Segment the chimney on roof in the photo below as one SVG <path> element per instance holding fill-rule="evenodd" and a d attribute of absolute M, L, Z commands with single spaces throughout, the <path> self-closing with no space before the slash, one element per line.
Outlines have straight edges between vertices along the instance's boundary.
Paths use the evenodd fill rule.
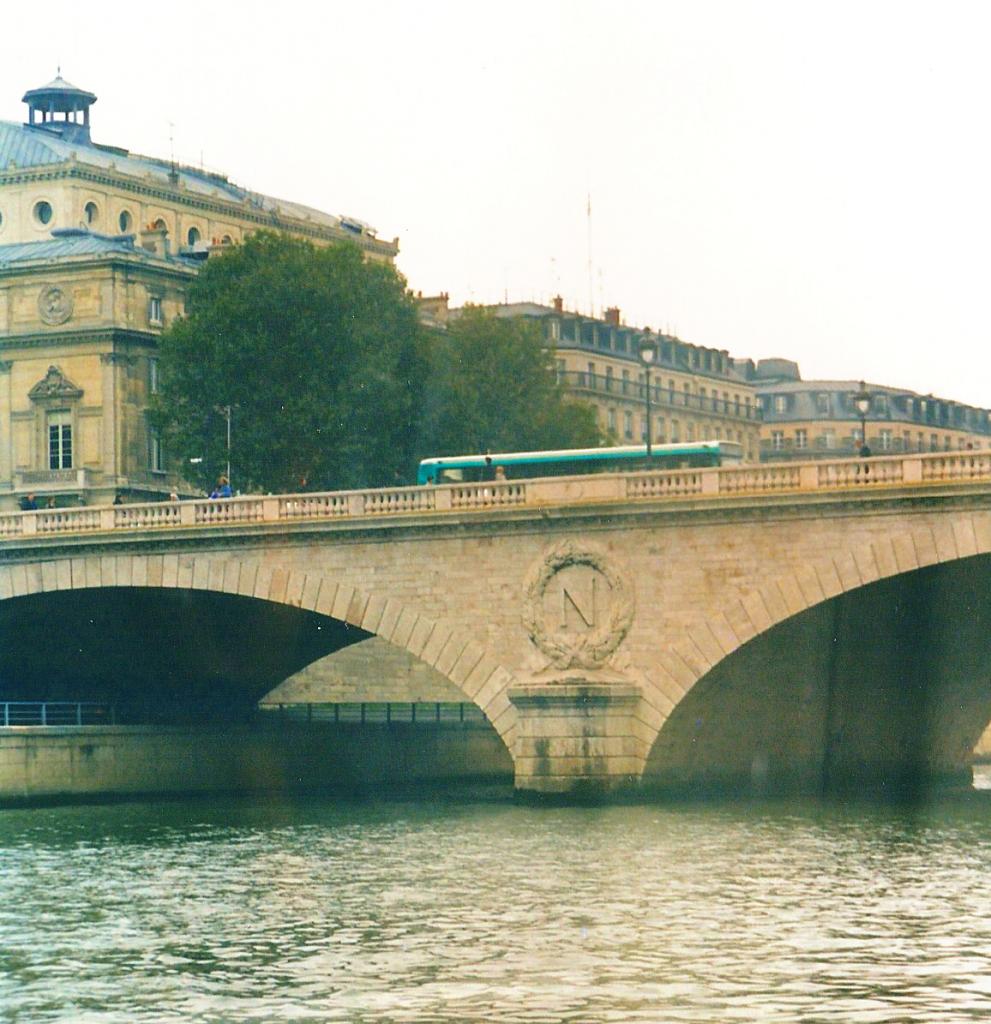
<path fill-rule="evenodd" d="M 620 324 L 620 309 L 614 306 L 612 307 L 608 307 L 604 312 L 604 319 L 607 324 L 618 327 Z"/>
<path fill-rule="evenodd" d="M 554 310 L 559 313 L 563 312 L 563 299 L 559 294 L 553 298 L 552 303 Z"/>

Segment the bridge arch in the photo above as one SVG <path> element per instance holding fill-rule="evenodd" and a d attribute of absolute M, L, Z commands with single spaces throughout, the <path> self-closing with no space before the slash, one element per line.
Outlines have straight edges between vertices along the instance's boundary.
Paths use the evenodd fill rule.
<path fill-rule="evenodd" d="M 671 721 L 715 679 L 725 679 L 733 658 L 754 650 L 774 631 L 780 636 L 782 628 L 793 629 L 827 607 L 867 592 L 897 595 L 894 586 L 920 576 L 932 580 L 934 572 L 980 563 L 991 580 L 991 561 L 978 557 L 991 554 L 991 518 L 985 514 L 960 513 L 942 520 L 887 534 L 819 557 L 781 573 L 698 619 L 679 640 L 660 652 L 650 668 L 645 698 L 657 710 L 658 726 L 651 741 L 646 770 L 648 774 Z M 991 718 L 991 698 L 979 713 Z"/>
<path fill-rule="evenodd" d="M 485 646 L 465 631 L 420 614 L 413 606 L 386 595 L 359 589 L 319 571 L 308 572 L 276 566 L 257 560 L 194 554 L 127 554 L 61 558 L 0 566 L 0 602 L 14 598 L 62 591 L 119 588 L 148 588 L 210 592 L 284 605 L 331 618 L 379 637 L 429 665 L 456 686 L 467 699 L 480 707 L 511 753 L 516 733 L 516 712 L 506 694 L 515 677 Z"/>

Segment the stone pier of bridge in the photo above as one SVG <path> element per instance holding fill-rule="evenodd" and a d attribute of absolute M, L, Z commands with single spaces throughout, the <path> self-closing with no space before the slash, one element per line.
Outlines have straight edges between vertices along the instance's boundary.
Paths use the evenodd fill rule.
<path fill-rule="evenodd" d="M 647 790 L 694 791 L 716 787 L 814 790 L 872 785 L 895 787 L 965 778 L 971 752 L 991 716 L 991 656 L 984 641 L 991 617 L 991 455 L 963 453 L 776 467 L 747 467 L 323 495 L 299 495 L 0 517 L 0 699 L 125 698 L 139 693 L 172 700 L 291 701 L 313 691 L 311 665 L 364 660 L 365 679 L 348 678 L 349 696 L 368 700 L 391 665 L 400 665 L 425 698 L 461 699 L 477 704 L 511 759 L 517 790 L 530 795 L 590 797 Z"/>

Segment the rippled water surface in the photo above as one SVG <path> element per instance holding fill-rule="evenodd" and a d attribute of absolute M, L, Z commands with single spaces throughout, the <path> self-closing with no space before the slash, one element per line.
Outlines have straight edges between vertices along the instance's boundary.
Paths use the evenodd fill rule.
<path fill-rule="evenodd" d="M 200 802 L 0 811 L 0 1020 L 14 1022 L 456 1021 L 559 1022 L 940 1022 L 982 1020 L 991 1015 L 991 794 L 926 810 L 778 804 L 535 810 L 498 802 L 251 803 Z"/>

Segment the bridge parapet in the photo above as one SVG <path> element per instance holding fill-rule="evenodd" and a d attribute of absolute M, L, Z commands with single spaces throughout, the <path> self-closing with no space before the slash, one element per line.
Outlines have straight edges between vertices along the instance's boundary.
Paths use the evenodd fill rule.
<path fill-rule="evenodd" d="M 679 500 L 716 501 L 729 498 L 814 494 L 870 493 L 888 489 L 987 483 L 991 480 L 991 452 L 953 452 L 792 463 L 622 473 L 463 484 L 260 496 L 19 512 L 0 514 L 0 541 L 68 534 L 262 523 L 290 523 L 319 519 L 357 520 L 439 513 L 465 513 L 597 503 Z"/>

